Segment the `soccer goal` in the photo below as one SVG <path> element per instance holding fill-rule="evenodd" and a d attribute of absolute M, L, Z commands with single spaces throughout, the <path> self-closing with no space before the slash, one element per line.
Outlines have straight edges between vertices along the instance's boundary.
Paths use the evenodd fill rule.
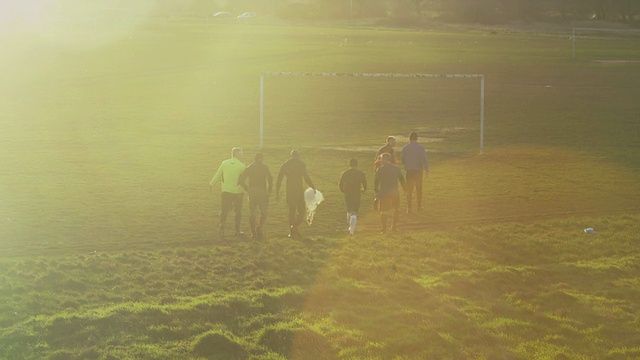
<path fill-rule="evenodd" d="M 482 155 L 484 148 L 485 79 L 483 74 L 415 74 L 393 73 L 333 73 L 301 72 L 261 72 L 260 77 L 260 149 L 265 147 L 265 121 L 266 117 L 273 128 L 277 122 L 281 133 L 285 131 L 288 135 L 303 133 L 309 142 L 313 142 L 329 125 L 335 136 L 330 141 L 346 137 L 355 132 L 351 129 L 369 129 L 387 119 L 414 129 L 423 129 L 429 134 L 440 133 L 442 138 L 458 137 L 450 142 L 467 143 L 466 152 L 476 147 Z M 305 128 L 300 128 L 300 123 L 313 123 Z M 280 78 L 269 80 L 269 85 L 265 87 L 266 78 Z"/>
<path fill-rule="evenodd" d="M 625 61 L 640 62 L 640 30 L 628 29 L 596 28 L 573 28 L 571 38 L 572 54 L 572 58 L 589 58 L 595 60 L 620 61 Z"/>

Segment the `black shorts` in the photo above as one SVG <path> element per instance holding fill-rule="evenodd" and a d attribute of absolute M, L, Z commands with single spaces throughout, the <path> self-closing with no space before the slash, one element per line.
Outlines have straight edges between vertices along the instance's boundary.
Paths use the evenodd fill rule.
<path fill-rule="evenodd" d="M 221 192 L 221 212 L 225 213 L 231 210 L 235 209 L 236 212 L 240 212 L 242 207 L 243 198 L 244 194 L 239 192 L 238 194 L 226 192 Z"/>
<path fill-rule="evenodd" d="M 345 193 L 345 201 L 348 213 L 357 214 L 359 211 L 361 203 L 361 196 L 360 192 L 356 192 L 358 193 Z"/>
<path fill-rule="evenodd" d="M 399 193 L 395 192 L 394 193 L 388 194 L 379 199 L 379 211 L 381 212 L 395 210 L 399 209 L 400 205 L 400 197 Z"/>
<path fill-rule="evenodd" d="M 299 213 L 304 213 L 306 209 L 305 201 L 304 196 L 304 192 L 302 191 L 298 191 L 300 192 L 288 192 L 286 196 L 286 200 L 289 207 L 297 209 Z"/>
<path fill-rule="evenodd" d="M 269 194 L 266 189 L 258 187 L 249 188 L 249 208 L 252 213 L 259 209 L 261 213 L 266 214 L 269 202 Z"/>

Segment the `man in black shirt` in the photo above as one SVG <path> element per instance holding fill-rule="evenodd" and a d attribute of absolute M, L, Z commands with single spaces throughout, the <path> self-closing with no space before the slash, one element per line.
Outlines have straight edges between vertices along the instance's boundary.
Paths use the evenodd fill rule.
<path fill-rule="evenodd" d="M 342 173 L 339 182 L 339 188 L 342 193 L 344 193 L 347 210 L 347 220 L 349 224 L 349 231 L 352 237 L 355 233 L 355 228 L 358 214 L 361 202 L 361 192 L 366 191 L 367 187 L 366 177 L 364 173 L 358 169 L 357 170 L 358 163 L 357 159 L 353 158 L 350 161 L 350 168 Z"/>
<path fill-rule="evenodd" d="M 390 154 L 386 153 L 381 155 L 382 166 L 377 171 L 375 175 L 375 189 L 376 197 L 379 201 L 379 209 L 381 217 L 381 232 L 384 234 L 387 230 L 387 219 L 390 213 L 392 214 L 392 231 L 397 231 L 397 223 L 399 216 L 400 197 L 398 183 L 399 181 L 404 191 L 405 187 L 404 178 L 400 169 L 391 163 L 392 159 Z"/>
<path fill-rule="evenodd" d="M 286 198 L 289 210 L 289 222 L 290 230 L 289 237 L 293 238 L 299 236 L 299 232 L 298 227 L 304 218 L 306 210 L 304 196 L 303 179 L 314 191 L 316 189 L 307 172 L 306 165 L 300 159 L 300 153 L 296 150 L 292 150 L 289 158 L 280 168 L 276 184 L 276 199 L 279 199 L 279 191 L 283 178 L 287 177 L 286 186 Z"/>
<path fill-rule="evenodd" d="M 382 163 L 381 158 L 380 158 L 382 154 L 386 153 L 390 154 L 391 158 L 391 163 L 395 165 L 396 161 L 394 146 L 396 145 L 396 139 L 392 136 L 388 136 L 386 140 L 386 144 L 380 148 L 378 150 L 374 159 L 374 171 L 378 170 Z"/>
<path fill-rule="evenodd" d="M 249 194 L 249 202 L 250 214 L 249 216 L 252 235 L 252 239 L 262 239 L 262 227 L 266 221 L 269 199 L 272 188 L 272 184 L 273 178 L 267 165 L 263 161 L 265 156 L 261 153 L 257 153 L 254 157 L 254 162 L 248 166 L 240 176 L 238 182 Z M 256 215 L 258 209 L 260 212 L 260 220 L 256 224 Z M 249 182 L 249 185 L 246 184 L 246 178 Z"/>

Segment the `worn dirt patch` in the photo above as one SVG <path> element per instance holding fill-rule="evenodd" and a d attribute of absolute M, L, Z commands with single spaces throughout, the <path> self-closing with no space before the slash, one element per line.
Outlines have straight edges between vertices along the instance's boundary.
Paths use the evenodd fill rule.
<path fill-rule="evenodd" d="M 437 143 L 444 142 L 446 138 L 433 136 L 435 134 L 448 134 L 465 132 L 467 131 L 471 131 L 472 129 L 464 127 L 441 127 L 435 128 L 419 127 L 412 130 L 418 133 L 420 143 Z M 376 152 L 383 144 L 376 144 L 374 145 L 368 145 L 364 146 L 360 145 L 348 146 L 330 146 L 320 147 L 323 149 L 359 152 Z M 397 144 L 395 148 L 401 149 L 404 144 L 408 143 L 409 139 L 408 135 L 392 134 L 396 139 Z M 432 136 L 426 136 L 431 134 Z"/>
<path fill-rule="evenodd" d="M 592 61 L 597 63 L 604 64 L 620 64 L 635 63 L 639 63 L 640 61 L 640 60 L 594 60 Z"/>

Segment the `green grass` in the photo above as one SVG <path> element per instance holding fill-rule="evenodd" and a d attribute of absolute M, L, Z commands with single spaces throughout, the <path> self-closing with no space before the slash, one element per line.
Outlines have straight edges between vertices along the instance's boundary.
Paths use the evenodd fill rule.
<path fill-rule="evenodd" d="M 482 32 L 452 33 L 295 26 L 189 26 L 146 24 L 129 33 L 4 35 L 1 41 L 8 55 L 0 59 L 0 359 L 201 359 L 208 358 L 303 359 L 631 359 L 640 357 L 638 234 L 640 189 L 638 80 L 640 67 L 637 63 L 602 63 L 570 58 L 570 44 L 564 36 Z M 327 198 L 302 241 L 287 240 L 285 202 L 272 201 L 265 242 L 234 239 L 222 243 L 215 235 L 220 190 L 206 185 L 219 163 L 228 157 L 232 146 L 243 146 L 248 160 L 258 148 L 259 73 L 263 71 L 422 73 L 482 73 L 486 79 L 485 154 L 479 156 L 478 82 L 404 79 L 268 78 L 266 82 L 266 160 L 274 175 L 292 147 L 299 147 L 315 183 Z M 426 211 L 402 220 L 400 235 L 377 236 L 377 216 L 370 208 L 371 191 L 367 192 L 356 238 L 346 237 L 343 201 L 336 184 L 350 157 L 357 157 L 372 183 L 371 157 L 387 135 L 405 136 L 416 129 L 429 150 L 432 170 L 425 185 Z M 585 227 L 595 227 L 597 234 L 584 234 Z"/>
<path fill-rule="evenodd" d="M 244 242 L 224 245 L 175 249 L 102 252 L 10 261 L 4 260 L 3 357 L 39 358 L 56 351 L 80 356 L 89 351 L 118 358 L 197 358 L 202 349 L 246 353 L 255 358 L 272 358 L 278 354 L 298 354 L 297 359 L 323 352 L 339 358 L 451 358 L 468 357 L 553 358 L 562 354 L 570 358 L 617 358 L 610 354 L 626 348 L 630 357 L 637 357 L 637 295 L 638 250 L 633 232 L 638 231 L 638 216 L 629 215 L 591 219 L 556 220 L 527 225 L 515 223 L 464 227 L 451 231 L 409 232 L 389 238 L 371 235 L 356 238 L 294 242 L 276 238 L 263 245 Z M 579 232 L 583 223 L 596 224 L 601 231 L 593 236 Z"/>

